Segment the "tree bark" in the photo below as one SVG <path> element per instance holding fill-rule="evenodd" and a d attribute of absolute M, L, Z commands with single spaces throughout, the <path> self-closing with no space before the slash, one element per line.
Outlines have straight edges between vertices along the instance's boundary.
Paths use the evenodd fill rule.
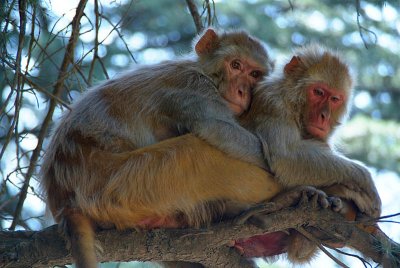
<path fill-rule="evenodd" d="M 354 222 L 346 222 L 342 216 L 329 210 L 313 210 L 307 205 L 296 208 L 288 208 L 267 215 L 268 222 L 265 229 L 261 229 L 249 224 L 235 225 L 230 222 L 217 224 L 205 229 L 161 229 L 143 232 L 128 230 L 124 231 L 106 230 L 98 232 L 96 237 L 103 250 L 99 257 L 99 261 L 103 262 L 114 261 L 183 261 L 200 263 L 208 267 L 252 267 L 251 263 L 243 258 L 231 247 L 233 240 L 264 233 L 286 230 L 290 228 L 301 228 L 301 226 L 314 226 L 334 235 L 339 239 L 346 241 L 346 245 L 357 250 L 367 259 L 389 267 L 398 267 L 400 258 L 400 245 L 388 238 L 382 231 L 373 236 L 356 227 Z M 72 263 L 72 259 L 66 247 L 66 242 L 57 230 L 57 226 L 53 225 L 41 231 L 35 232 L 0 232 L 0 267 L 46 267 Z"/>

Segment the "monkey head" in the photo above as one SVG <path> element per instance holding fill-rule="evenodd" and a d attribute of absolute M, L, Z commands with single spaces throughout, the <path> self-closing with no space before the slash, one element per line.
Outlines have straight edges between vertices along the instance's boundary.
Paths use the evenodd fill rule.
<path fill-rule="evenodd" d="M 252 90 L 261 79 L 271 71 L 273 65 L 264 46 L 260 41 L 255 39 L 244 32 L 238 31 L 227 33 L 218 33 L 213 29 L 207 29 L 200 37 L 195 44 L 195 51 L 206 75 L 213 80 L 218 89 L 219 94 L 225 99 L 229 108 L 237 117 L 249 108 L 251 102 Z"/>
<path fill-rule="evenodd" d="M 333 131 L 340 123 L 347 113 L 348 102 L 352 91 L 353 80 L 348 67 L 344 61 L 337 55 L 316 45 L 311 46 L 301 49 L 297 53 L 284 68 L 285 76 L 290 77 L 295 79 L 297 84 L 296 90 L 299 90 L 300 97 L 303 101 L 301 124 L 304 138 L 313 138 L 326 141 Z"/>

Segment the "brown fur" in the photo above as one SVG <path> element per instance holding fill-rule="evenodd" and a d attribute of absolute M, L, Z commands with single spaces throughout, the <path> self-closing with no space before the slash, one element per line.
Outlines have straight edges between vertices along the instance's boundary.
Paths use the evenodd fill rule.
<path fill-rule="evenodd" d="M 143 228 L 195 226 L 205 225 L 224 214 L 227 205 L 232 202 L 244 207 L 269 199 L 280 190 L 280 186 L 262 169 L 256 166 L 264 167 L 260 140 L 236 122 L 234 113 L 228 107 L 233 104 L 238 115 L 248 108 L 252 87 L 272 68 L 267 52 L 261 43 L 244 32 L 218 32 L 208 28 L 195 43 L 196 54 L 190 57 L 149 66 L 142 66 L 115 79 L 106 82 L 88 91 L 63 117 L 55 130 L 42 163 L 42 186 L 46 195 L 48 205 L 57 222 L 64 223 L 65 231 L 71 242 L 72 253 L 79 267 L 95 267 L 93 225 L 104 226 L 114 226 L 119 229 L 136 227 Z M 176 137 L 190 132 L 202 139 L 191 136 Z M 232 64 L 233 60 L 241 63 L 240 68 Z M 255 78 L 253 71 L 262 74 Z M 170 140 L 153 145 L 165 139 Z M 232 102 L 240 104 L 235 107 Z M 235 158 L 228 157 L 225 152 Z"/>

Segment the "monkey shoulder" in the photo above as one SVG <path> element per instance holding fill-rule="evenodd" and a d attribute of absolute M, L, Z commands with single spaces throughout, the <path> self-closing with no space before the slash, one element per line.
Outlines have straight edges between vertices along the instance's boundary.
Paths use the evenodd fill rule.
<path fill-rule="evenodd" d="M 253 103 L 250 110 L 253 115 L 263 120 L 267 118 L 279 118 L 289 120 L 291 113 L 287 110 L 289 109 L 288 104 L 284 97 L 282 95 L 282 90 L 276 87 L 271 83 L 266 83 L 264 82 L 255 88 L 253 98 Z"/>
<path fill-rule="evenodd" d="M 139 65 L 117 77 L 99 85 L 96 89 L 101 91 L 105 94 L 113 95 L 117 93 L 125 99 L 131 99 L 133 98 L 142 100 L 141 96 L 146 97 L 151 97 L 152 94 L 164 91 L 179 90 L 194 90 L 198 91 L 205 88 L 205 92 L 210 91 L 210 88 L 215 88 L 213 81 L 207 76 L 199 63 L 193 59 L 189 58 L 190 59 L 183 59 L 164 61 L 158 64 L 146 65 Z"/>
<path fill-rule="evenodd" d="M 218 93 L 212 80 L 205 75 L 199 64 L 191 60 L 183 61 L 167 61 L 159 64 L 139 66 L 115 78 L 104 82 L 87 90 L 72 106 L 72 110 L 65 115 L 58 126 L 60 135 L 78 137 L 78 140 L 87 139 L 101 147 L 108 146 L 114 146 L 114 140 L 118 143 L 132 143 L 136 145 L 150 144 L 157 140 L 161 140 L 178 135 L 181 131 L 177 130 L 174 118 L 168 115 L 173 114 L 179 117 L 182 112 L 188 109 L 199 113 L 204 110 L 210 111 L 215 110 L 217 114 L 228 113 L 225 106 Z M 154 134 L 153 129 L 159 129 Z"/>

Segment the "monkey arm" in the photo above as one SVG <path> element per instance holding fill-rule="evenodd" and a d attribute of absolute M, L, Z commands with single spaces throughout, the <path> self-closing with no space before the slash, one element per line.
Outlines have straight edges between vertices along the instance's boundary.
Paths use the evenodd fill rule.
<path fill-rule="evenodd" d="M 365 167 L 333 152 L 326 144 L 312 139 L 303 139 L 295 123 L 285 122 L 282 119 L 270 118 L 255 130 L 263 139 L 263 145 L 265 157 L 269 162 L 270 167 L 275 176 L 284 186 L 289 187 L 301 185 L 310 185 L 318 187 L 329 186 L 335 184 L 341 184 L 351 191 L 356 194 L 351 197 L 361 211 L 369 215 L 376 216 L 380 214 L 381 206 L 381 202 L 378 194 L 369 172 Z"/>
<path fill-rule="evenodd" d="M 167 115 L 171 121 L 179 122 L 178 129 L 192 133 L 234 158 L 254 164 L 265 169 L 265 163 L 263 159 L 262 147 L 261 142 L 258 137 L 238 124 L 224 101 L 218 95 L 203 95 L 199 93 L 176 91 L 170 91 L 159 98 L 161 101 L 159 105 L 160 109 L 160 115 Z"/>

